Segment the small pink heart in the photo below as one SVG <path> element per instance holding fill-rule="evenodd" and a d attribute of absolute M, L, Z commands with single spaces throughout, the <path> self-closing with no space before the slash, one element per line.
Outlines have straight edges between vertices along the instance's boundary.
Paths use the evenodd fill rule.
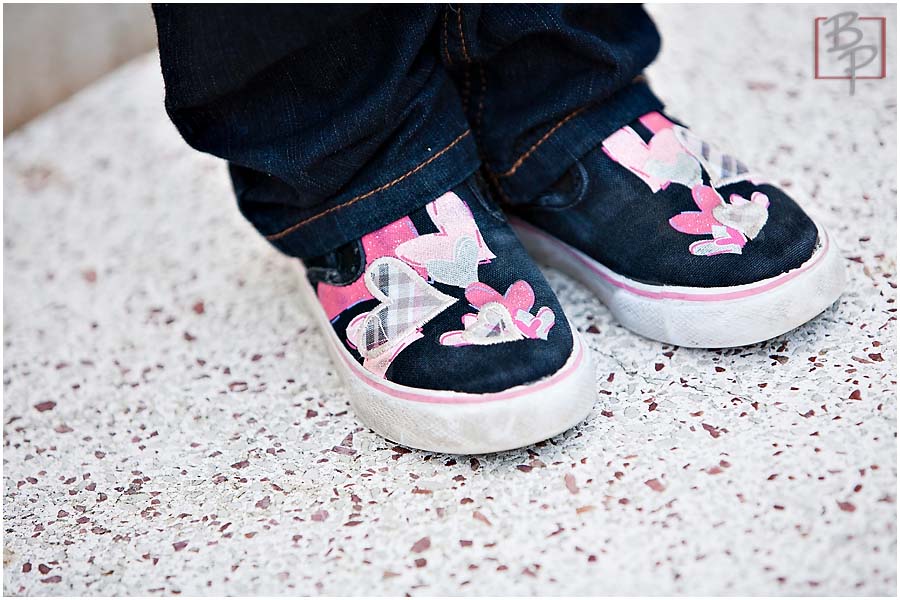
<path fill-rule="evenodd" d="M 506 292 L 504 297 L 506 306 L 512 314 L 519 310 L 529 311 L 534 304 L 535 298 L 532 288 L 527 282 L 520 280 L 511 285 Z"/>
<path fill-rule="evenodd" d="M 543 323 L 537 319 L 532 319 L 528 325 L 522 321 L 517 319 L 515 322 L 518 328 L 527 338 L 534 339 L 538 338 L 538 331 Z"/>
<path fill-rule="evenodd" d="M 519 311 L 514 317 L 514 321 L 521 332 L 527 337 L 533 339 L 547 339 L 549 331 L 555 323 L 555 315 L 549 307 L 542 307 L 538 312 L 536 316 L 524 311 Z"/>
<path fill-rule="evenodd" d="M 513 315 L 519 310 L 529 311 L 534 303 L 535 297 L 531 286 L 522 279 L 512 284 L 503 296 L 486 284 L 479 282 L 474 282 L 467 287 L 465 294 L 468 301 L 477 308 L 491 302 L 498 302 L 507 308 Z"/>
<path fill-rule="evenodd" d="M 491 302 L 497 302 L 502 303 L 503 297 L 495 290 L 486 284 L 479 282 L 474 282 L 466 287 L 465 295 L 468 301 L 477 308 Z"/>

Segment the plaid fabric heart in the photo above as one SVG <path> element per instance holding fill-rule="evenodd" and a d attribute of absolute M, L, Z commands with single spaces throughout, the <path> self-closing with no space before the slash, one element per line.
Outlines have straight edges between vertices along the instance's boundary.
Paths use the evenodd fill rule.
<path fill-rule="evenodd" d="M 725 153 L 687 129 L 676 125 L 673 129 L 676 137 L 683 147 L 700 162 L 709 174 L 711 186 L 718 188 L 731 183 L 752 179 L 751 171 L 746 164 L 731 155 Z"/>
<path fill-rule="evenodd" d="M 374 358 L 389 350 L 396 344 L 421 327 L 458 300 L 442 293 L 431 286 L 410 267 L 398 259 L 383 257 L 373 262 L 365 271 L 366 286 L 373 296 L 382 302 L 367 314 L 361 326 L 355 330 L 357 339 L 350 340 L 364 358 Z"/>
<path fill-rule="evenodd" d="M 367 265 L 384 256 L 394 256 L 394 250 L 400 244 L 416 237 L 418 233 L 412 221 L 408 216 L 403 218 L 363 236 L 361 242 L 365 259 Z M 366 287 L 365 278 L 361 277 L 349 285 L 334 285 L 323 282 L 318 283 L 316 289 L 319 300 L 326 312 L 329 319 L 333 321 L 344 311 L 356 304 L 372 298 Z M 420 268 L 416 270 L 424 277 L 426 273 L 425 268 Z"/>

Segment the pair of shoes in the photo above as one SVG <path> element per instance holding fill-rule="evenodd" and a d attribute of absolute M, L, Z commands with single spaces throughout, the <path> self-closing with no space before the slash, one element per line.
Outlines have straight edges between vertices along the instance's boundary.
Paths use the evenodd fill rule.
<path fill-rule="evenodd" d="M 591 289 L 623 325 L 641 335 L 682 347 L 725 347 L 751 344 L 783 334 L 819 314 L 836 300 L 845 284 L 842 258 L 823 228 L 812 221 L 790 197 L 733 157 L 719 151 L 667 116 L 653 111 L 613 133 L 528 206 L 508 206 L 509 222 L 475 175 L 422 208 L 327 255 L 299 263 L 305 277 L 304 296 L 326 334 L 331 354 L 351 389 L 350 402 L 362 422 L 382 436 L 416 449 L 463 454 L 493 452 L 529 445 L 567 430 L 588 416 L 596 396 L 595 371 L 586 346 L 569 322 L 533 258 L 564 271 Z"/>

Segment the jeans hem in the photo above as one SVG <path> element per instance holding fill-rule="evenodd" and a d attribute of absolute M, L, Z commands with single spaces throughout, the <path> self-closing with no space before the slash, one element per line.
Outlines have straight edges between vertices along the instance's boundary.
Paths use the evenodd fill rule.
<path fill-rule="evenodd" d="M 345 199 L 337 199 L 333 206 L 308 217 L 280 231 L 265 236 L 281 253 L 300 258 L 312 258 L 332 251 L 398 219 L 427 204 L 463 181 L 479 168 L 480 162 L 471 131 L 467 129 L 425 160 L 403 174 L 367 192 Z M 328 231 L 328 236 L 317 235 L 316 231 Z"/>

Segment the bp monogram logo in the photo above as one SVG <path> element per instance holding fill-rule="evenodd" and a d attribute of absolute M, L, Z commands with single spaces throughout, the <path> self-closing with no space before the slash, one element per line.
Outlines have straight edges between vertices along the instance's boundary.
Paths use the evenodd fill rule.
<path fill-rule="evenodd" d="M 845 11 L 830 17 L 819 17 L 815 19 L 815 79 L 849 79 L 849 89 L 852 96 L 855 92 L 857 79 L 884 79 L 886 75 L 886 17 L 861 17 L 855 11 Z"/>

